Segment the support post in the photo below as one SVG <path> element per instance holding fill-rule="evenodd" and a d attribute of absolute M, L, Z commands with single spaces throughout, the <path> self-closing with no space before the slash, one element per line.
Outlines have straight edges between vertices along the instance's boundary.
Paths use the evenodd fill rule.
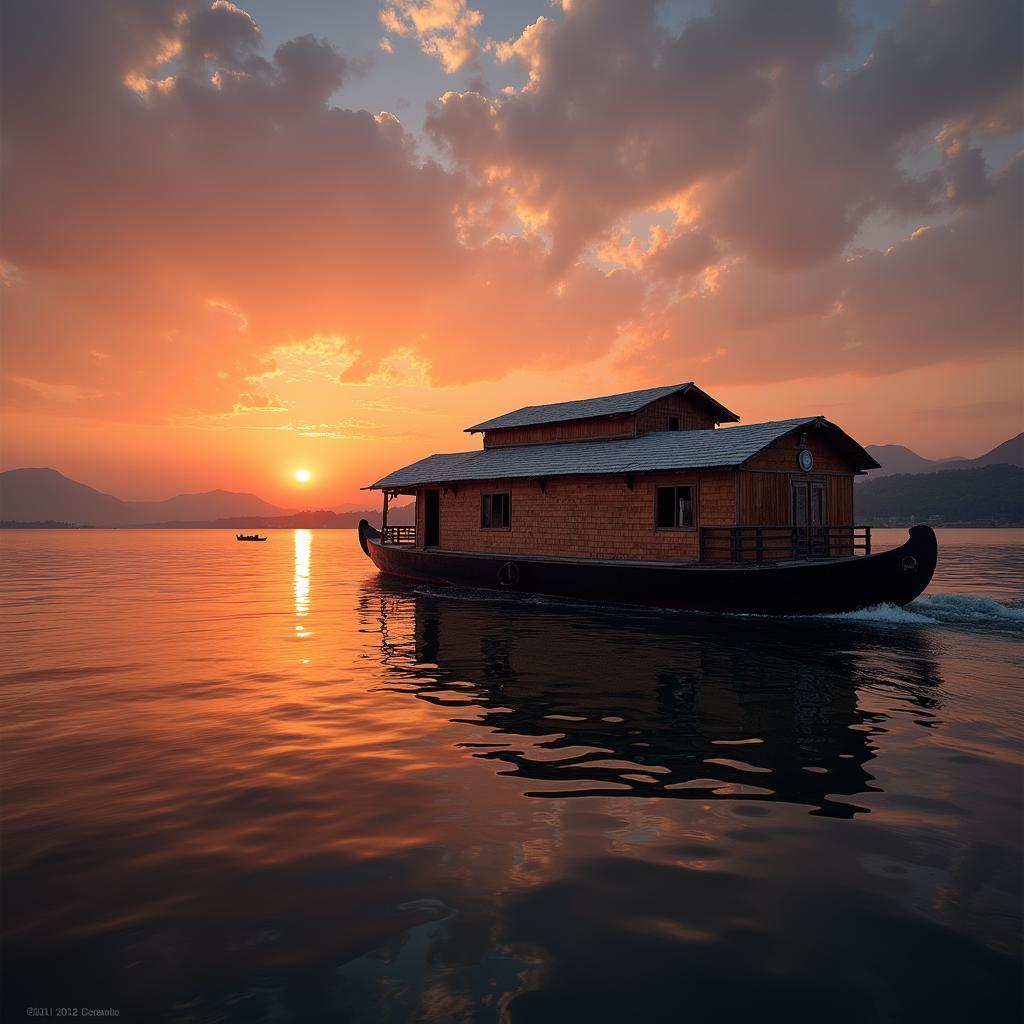
<path fill-rule="evenodd" d="M 383 496 L 382 523 L 382 543 L 387 543 L 387 530 L 388 512 L 390 496 L 388 491 L 384 489 Z"/>

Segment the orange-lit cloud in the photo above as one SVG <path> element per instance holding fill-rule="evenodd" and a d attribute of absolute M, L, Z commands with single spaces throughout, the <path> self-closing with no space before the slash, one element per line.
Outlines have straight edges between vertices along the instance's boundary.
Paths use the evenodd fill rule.
<path fill-rule="evenodd" d="M 344 98 L 363 66 L 331 42 L 307 34 L 270 48 L 253 16 L 227 0 L 155 0 L 150 4 L 11 1 L 4 19 L 0 269 L 3 305 L 5 407 L 27 454 L 61 432 L 40 423 L 147 424 L 155 429 L 244 429 L 347 443 L 388 438 L 414 458 L 430 445 L 449 447 L 468 394 L 482 395 L 478 418 L 529 402 L 695 377 L 725 395 L 759 385 L 774 388 L 772 405 L 754 395 L 740 411 L 746 419 L 801 412 L 834 387 L 885 390 L 877 381 L 919 371 L 921 411 L 981 402 L 963 389 L 996 381 L 990 434 L 1012 421 L 1013 379 L 990 371 L 1020 353 L 1021 171 L 1012 141 L 1021 130 L 1021 12 L 1017 3 L 915 2 L 874 37 L 867 58 L 853 59 L 861 30 L 842 4 L 819 0 L 722 3 L 670 30 L 649 1 L 582 0 L 554 9 L 502 45 L 487 42 L 485 6 L 458 0 L 403 0 L 382 5 L 379 19 L 389 36 L 411 36 L 450 73 L 490 60 L 494 73 L 521 68 L 521 86 L 465 88 L 433 97 L 424 139 L 392 113 L 345 108 Z M 420 426 L 393 422 L 409 394 L 439 392 Z"/>
<path fill-rule="evenodd" d="M 447 72 L 454 73 L 472 62 L 479 54 L 481 48 L 477 38 L 477 32 L 483 20 L 481 12 L 469 6 L 465 0 L 393 0 L 383 6 L 378 17 L 386 31 L 399 35 L 415 35 L 424 53 L 437 57 Z"/>

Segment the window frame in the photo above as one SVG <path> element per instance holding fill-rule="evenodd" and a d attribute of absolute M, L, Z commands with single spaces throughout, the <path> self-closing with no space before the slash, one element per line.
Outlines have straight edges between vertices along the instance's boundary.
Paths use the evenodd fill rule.
<path fill-rule="evenodd" d="M 654 484 L 653 514 L 654 528 L 657 532 L 695 532 L 698 528 L 699 509 L 698 498 L 698 485 L 696 481 L 681 481 L 676 483 Z M 658 496 L 660 491 L 665 490 L 677 491 L 686 487 L 691 491 L 692 525 L 679 525 L 665 526 L 659 525 L 658 510 L 659 501 Z M 674 496 L 673 501 L 673 508 L 678 512 L 678 498 Z"/>
<path fill-rule="evenodd" d="M 679 432 L 681 429 L 681 415 L 668 415 L 668 426 L 667 428 L 668 432 Z M 675 426 L 672 425 L 674 421 Z"/>
<path fill-rule="evenodd" d="M 480 515 L 479 526 L 480 530 L 511 532 L 511 490 L 503 491 L 489 491 L 480 493 Z M 507 510 L 507 524 L 501 525 L 485 524 L 485 517 L 484 513 L 485 503 L 490 502 L 490 517 L 493 522 L 493 500 L 496 496 L 506 498 Z"/>

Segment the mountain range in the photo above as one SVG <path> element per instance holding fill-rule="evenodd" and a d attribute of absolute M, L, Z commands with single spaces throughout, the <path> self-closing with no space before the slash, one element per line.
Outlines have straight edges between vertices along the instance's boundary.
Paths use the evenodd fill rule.
<path fill-rule="evenodd" d="M 246 527 L 276 525 L 297 525 L 299 517 L 311 515 L 273 505 L 254 494 L 221 490 L 179 495 L 160 501 L 126 501 L 71 479 L 50 468 L 26 468 L 0 472 L 0 520 L 6 523 L 73 523 L 78 525 L 127 527 L 200 524 L 221 527 Z M 380 512 L 348 505 L 316 513 L 319 526 L 354 526 L 364 517 L 372 521 L 379 519 Z M 406 517 L 396 507 L 394 524 L 403 524 Z"/>
<path fill-rule="evenodd" d="M 972 469 L 999 464 L 1024 467 L 1024 432 L 997 446 L 980 457 L 972 459 L 958 457 L 936 460 L 925 458 L 905 446 L 890 444 L 865 446 L 868 453 L 881 465 L 882 469 L 874 470 L 866 477 L 857 477 L 858 481 L 874 480 L 896 474 L 917 474 L 948 470 Z"/>
<path fill-rule="evenodd" d="M 286 527 L 302 524 L 314 514 L 320 527 L 354 527 L 362 517 L 377 524 L 380 512 L 348 503 L 311 513 L 278 507 L 253 494 L 217 490 L 179 495 L 160 501 L 126 501 L 73 480 L 50 468 L 23 468 L 0 473 L 0 521 L 7 523 L 70 523 L 79 525 L 129 527 L 150 526 Z M 939 472 L 975 470 L 995 466 L 1024 467 L 1024 432 L 977 458 L 928 459 L 901 445 L 867 445 L 867 450 L 882 466 L 859 480 L 858 494 L 868 496 L 873 518 L 904 514 L 886 509 L 890 488 L 877 486 L 881 478 L 933 475 Z M 898 490 L 900 507 L 919 504 L 918 517 L 925 518 L 932 514 L 927 492 L 904 481 L 890 495 L 894 501 Z M 392 524 L 412 523 L 412 504 L 393 507 Z M 980 493 L 973 518 L 988 518 Z"/>
<path fill-rule="evenodd" d="M 962 470 L 957 463 L 955 467 L 932 472 L 912 474 L 893 474 L 865 483 L 856 490 L 856 518 L 858 523 L 880 526 L 901 526 L 923 521 L 938 526 L 1024 526 L 1024 468 L 1007 464 L 995 464 Z"/>

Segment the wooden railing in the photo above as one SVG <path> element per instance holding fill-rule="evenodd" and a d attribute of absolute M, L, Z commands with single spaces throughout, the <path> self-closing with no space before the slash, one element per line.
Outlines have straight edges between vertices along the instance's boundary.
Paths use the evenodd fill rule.
<path fill-rule="evenodd" d="M 847 557 L 860 553 L 871 554 L 871 528 L 867 526 L 739 526 L 735 527 L 705 527 L 700 530 L 700 560 L 751 561 L 758 564 L 789 559 L 813 559 Z"/>
<path fill-rule="evenodd" d="M 382 533 L 382 543 L 400 545 L 414 545 L 416 541 L 416 527 L 413 525 L 395 525 L 384 527 Z"/>

